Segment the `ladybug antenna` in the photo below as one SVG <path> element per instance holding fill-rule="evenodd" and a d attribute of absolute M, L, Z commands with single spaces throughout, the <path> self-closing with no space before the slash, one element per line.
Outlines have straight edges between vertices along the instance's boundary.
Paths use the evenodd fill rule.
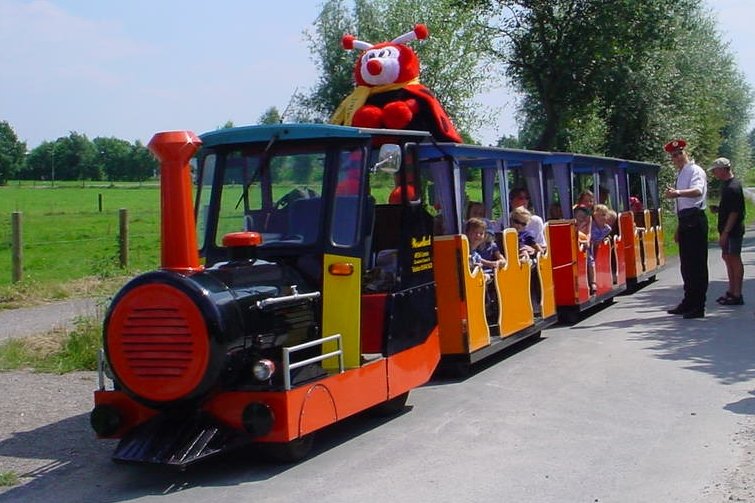
<path fill-rule="evenodd" d="M 411 41 L 419 39 L 420 40 L 427 38 L 429 32 L 425 24 L 416 24 L 413 30 L 402 35 L 392 40 L 392 43 L 397 44 L 404 44 Z"/>
<path fill-rule="evenodd" d="M 360 50 L 366 50 L 372 48 L 373 44 L 366 42 L 358 40 L 352 35 L 347 34 L 342 37 L 342 46 L 347 50 L 357 49 Z"/>

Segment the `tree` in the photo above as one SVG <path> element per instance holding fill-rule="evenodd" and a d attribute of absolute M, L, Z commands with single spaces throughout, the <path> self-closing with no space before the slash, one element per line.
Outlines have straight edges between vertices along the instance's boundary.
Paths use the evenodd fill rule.
<path fill-rule="evenodd" d="M 692 127 L 687 126 L 688 134 L 696 143 L 695 156 L 706 163 L 721 155 L 731 159 L 735 166 L 747 166 L 747 127 L 751 118 L 752 91 L 737 67 L 733 56 L 726 45 L 720 40 L 715 21 L 701 12 L 691 16 L 688 22 L 693 28 L 694 37 L 688 37 L 689 25 L 679 26 L 680 51 L 674 61 L 676 72 L 675 76 L 682 82 L 674 90 L 679 92 L 681 114 Z M 684 78 L 690 75 L 700 75 L 705 77 L 694 79 Z"/>
<path fill-rule="evenodd" d="M 68 137 L 61 138 L 56 141 L 54 152 L 54 159 L 56 172 L 59 179 L 74 180 L 102 180 L 102 172 L 97 161 L 97 154 L 94 144 L 88 139 L 86 135 L 71 131 Z"/>
<path fill-rule="evenodd" d="M 355 0 L 353 9 L 349 9 L 345 0 L 328 0 L 314 24 L 314 31 L 305 33 L 310 42 L 314 61 L 321 71 L 318 81 L 309 93 L 299 95 L 294 115 L 300 117 L 308 115 L 311 120 L 327 120 L 339 104 L 353 89 L 356 52 L 343 50 L 341 43 L 342 35 L 349 33 L 354 34 L 358 39 L 374 43 L 390 40 L 412 29 L 416 23 L 425 23 L 430 31 L 429 39 L 411 43 L 421 63 L 420 79 L 438 98 L 460 131 L 474 130 L 481 115 L 480 108 L 474 106 L 473 99 L 485 86 L 494 69 L 486 64 L 486 56 L 479 48 L 485 35 L 473 24 L 475 12 L 462 8 L 449 0 Z"/>
<path fill-rule="evenodd" d="M 104 174 L 105 179 L 110 181 L 125 180 L 131 180 L 132 145 L 128 141 L 111 137 L 111 138 L 98 137 L 93 140 L 96 153 L 96 161 L 98 165 L 98 169 Z"/>
<path fill-rule="evenodd" d="M 19 141 L 13 129 L 7 121 L 2 121 L 0 124 L 0 185 L 6 185 L 8 181 L 16 176 L 20 171 L 23 165 L 26 154 L 26 143 Z"/>
<path fill-rule="evenodd" d="M 594 100 L 608 89 L 615 89 L 621 76 L 641 68 L 650 55 L 670 44 L 667 28 L 677 15 L 682 17 L 694 0 L 480 0 L 474 3 L 492 37 L 489 49 L 506 64 L 506 74 L 524 97 L 522 107 L 531 141 L 530 147 L 547 150 L 561 147 L 572 139 L 570 128 L 578 127 L 581 119 L 595 113 Z"/>
<path fill-rule="evenodd" d="M 471 6 L 479 13 L 480 23 L 493 34 L 489 50 L 507 65 L 506 73 L 522 96 L 520 111 L 523 122 L 519 137 L 526 147 L 547 150 L 566 150 L 620 157 L 662 161 L 666 158 L 659 146 L 675 136 L 688 139 L 698 161 L 704 163 L 721 154 L 737 159 L 746 153 L 745 128 L 749 120 L 752 94 L 726 45 L 721 42 L 714 20 L 699 0 L 473 0 Z"/>
<path fill-rule="evenodd" d="M 131 168 L 130 172 L 131 176 L 129 180 L 141 182 L 154 177 L 159 171 L 159 164 L 157 160 L 152 154 L 147 147 L 137 140 L 131 149 Z"/>
<path fill-rule="evenodd" d="M 270 125 L 279 124 L 283 121 L 281 115 L 275 106 L 269 108 L 260 116 L 258 120 L 258 124 Z"/>
<path fill-rule="evenodd" d="M 26 157 L 26 161 L 19 174 L 19 178 L 23 180 L 45 180 L 51 178 L 52 170 L 54 161 L 53 154 L 55 146 L 54 142 L 45 141 L 37 147 L 31 150 Z"/>

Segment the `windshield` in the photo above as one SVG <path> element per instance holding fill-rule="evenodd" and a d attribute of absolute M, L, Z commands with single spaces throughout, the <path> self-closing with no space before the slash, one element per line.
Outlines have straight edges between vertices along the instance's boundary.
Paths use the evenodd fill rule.
<path fill-rule="evenodd" d="M 204 158 L 200 194 L 197 207 L 200 232 L 215 227 L 214 237 L 207 237 L 218 247 L 222 245 L 222 238 L 226 233 L 242 231 L 254 231 L 262 234 L 263 246 L 273 243 L 289 243 L 310 244 L 315 242 L 320 231 L 322 206 L 321 199 L 326 157 L 325 150 L 309 149 L 305 152 L 278 152 L 268 154 L 259 149 L 255 150 L 241 148 L 222 154 L 211 154 Z M 217 208 L 216 225 L 211 227 L 210 203 L 212 182 L 216 184 L 215 188 L 217 203 L 211 206 Z"/>

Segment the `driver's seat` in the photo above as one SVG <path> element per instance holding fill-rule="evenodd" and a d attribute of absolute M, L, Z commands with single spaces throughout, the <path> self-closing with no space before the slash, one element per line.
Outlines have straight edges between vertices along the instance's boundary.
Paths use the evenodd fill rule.
<path fill-rule="evenodd" d="M 318 237 L 320 223 L 321 197 L 316 198 L 298 199 L 290 203 L 288 209 L 288 235 L 294 235 L 301 236 L 302 243 L 313 243 Z"/>

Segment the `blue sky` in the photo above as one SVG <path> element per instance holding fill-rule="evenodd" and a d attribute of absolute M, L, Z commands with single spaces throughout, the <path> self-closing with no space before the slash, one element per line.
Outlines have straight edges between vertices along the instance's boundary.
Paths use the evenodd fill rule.
<path fill-rule="evenodd" d="M 303 31 L 311 26 L 322 2 L 311 0 L 217 0 L 213 2 L 190 0 L 124 0 L 0 0 L 0 120 L 7 120 L 29 148 L 76 131 L 91 137 L 110 136 L 146 143 L 157 130 L 188 129 L 199 133 L 216 128 L 230 119 L 237 125 L 254 123 L 270 105 L 284 110 L 293 91 L 308 89 L 316 80 L 316 70 Z M 706 0 L 718 17 L 723 39 L 731 42 L 731 49 L 748 81 L 755 89 L 755 34 L 750 21 L 755 18 L 755 0 Z M 485 143 L 492 143 L 503 134 L 514 134 L 517 126 L 512 118 L 514 103 L 509 91 L 502 87 L 479 97 L 484 104 L 500 107 L 500 123 L 490 125 L 475 135 Z"/>

